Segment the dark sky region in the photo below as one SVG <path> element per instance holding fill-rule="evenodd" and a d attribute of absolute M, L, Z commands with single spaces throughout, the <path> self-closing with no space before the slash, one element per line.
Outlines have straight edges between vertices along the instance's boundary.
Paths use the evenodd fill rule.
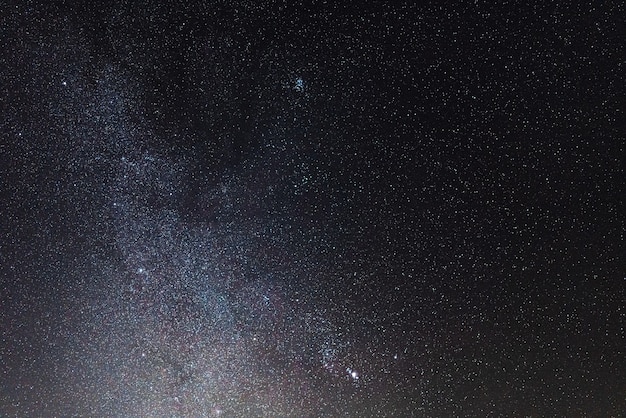
<path fill-rule="evenodd" d="M 0 7 L 0 417 L 313 417 L 622 416 L 626 410 L 626 264 L 624 259 L 625 3 L 609 1 L 576 6 L 558 2 L 246 1 L 8 1 Z"/>

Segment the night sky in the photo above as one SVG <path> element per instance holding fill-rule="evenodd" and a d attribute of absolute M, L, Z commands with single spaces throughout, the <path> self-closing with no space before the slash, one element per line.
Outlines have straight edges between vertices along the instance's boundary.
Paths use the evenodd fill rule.
<path fill-rule="evenodd" d="M 624 243 L 624 144 L 626 137 L 626 8 L 621 1 L 598 2 L 595 6 L 530 5 L 525 2 L 444 2 L 247 1 L 9 1 L 0 4 L 0 417 L 296 417 L 623 416 L 626 412 L 626 265 Z"/>

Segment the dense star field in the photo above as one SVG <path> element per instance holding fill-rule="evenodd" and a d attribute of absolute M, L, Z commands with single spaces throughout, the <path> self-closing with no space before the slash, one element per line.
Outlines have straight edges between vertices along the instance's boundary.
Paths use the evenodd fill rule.
<path fill-rule="evenodd" d="M 0 6 L 0 417 L 253 417 L 620 416 L 626 412 L 626 265 L 624 257 L 624 184 L 626 7 L 613 0 L 592 6 L 506 4 L 494 7 L 482 1 L 428 5 L 423 2 L 113 1 L 7 1 Z"/>

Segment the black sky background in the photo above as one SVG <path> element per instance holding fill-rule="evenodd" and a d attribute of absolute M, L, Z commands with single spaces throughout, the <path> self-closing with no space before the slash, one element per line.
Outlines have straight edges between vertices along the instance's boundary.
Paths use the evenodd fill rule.
<path fill-rule="evenodd" d="M 620 416 L 626 408 L 624 226 L 624 5 L 612 1 L 578 7 L 508 3 L 495 7 L 483 2 L 449 4 L 296 2 L 9 2 L 0 7 L 2 138 L 0 144 L 0 416 Z"/>

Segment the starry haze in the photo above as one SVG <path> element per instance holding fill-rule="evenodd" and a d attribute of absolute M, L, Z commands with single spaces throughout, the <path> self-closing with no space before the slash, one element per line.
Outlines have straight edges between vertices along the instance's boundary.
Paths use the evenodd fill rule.
<path fill-rule="evenodd" d="M 574 6 L 473 2 L 346 2 L 80 0 L 63 2 L 9 1 L 0 5 L 0 417 L 298 417 L 620 416 L 626 412 L 626 264 L 624 259 L 625 7 L 620 1 Z"/>

